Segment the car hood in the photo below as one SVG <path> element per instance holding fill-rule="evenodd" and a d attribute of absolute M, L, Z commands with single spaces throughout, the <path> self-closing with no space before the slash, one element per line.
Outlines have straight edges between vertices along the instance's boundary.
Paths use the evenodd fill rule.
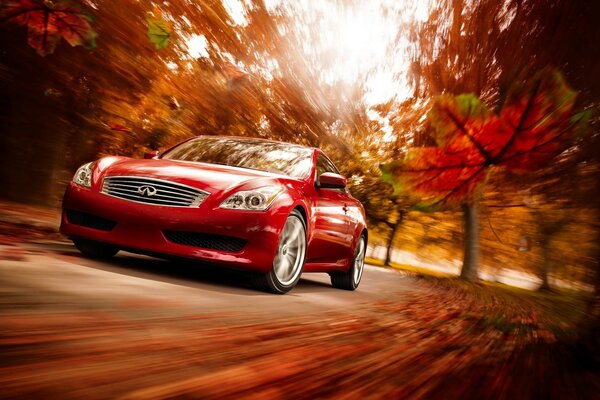
<path fill-rule="evenodd" d="M 98 164 L 99 172 L 105 176 L 136 176 L 167 180 L 195 187 L 213 193 L 238 187 L 251 180 L 262 180 L 267 181 L 284 177 L 278 174 L 242 168 L 214 164 L 156 159 L 135 159 L 110 157 L 112 158 L 100 160 Z"/>

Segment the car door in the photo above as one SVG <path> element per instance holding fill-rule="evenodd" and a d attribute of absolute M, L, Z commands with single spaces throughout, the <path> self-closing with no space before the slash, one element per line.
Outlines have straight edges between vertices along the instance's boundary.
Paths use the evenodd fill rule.
<path fill-rule="evenodd" d="M 307 252 L 307 261 L 314 263 L 329 263 L 342 264 L 348 259 L 351 242 L 351 235 L 349 234 L 348 197 L 345 189 L 322 188 L 318 187 L 318 180 L 320 175 L 325 172 L 339 173 L 331 161 L 322 154 L 317 153 L 316 168 L 314 179 L 314 191 L 311 200 L 312 204 L 313 234 Z"/>

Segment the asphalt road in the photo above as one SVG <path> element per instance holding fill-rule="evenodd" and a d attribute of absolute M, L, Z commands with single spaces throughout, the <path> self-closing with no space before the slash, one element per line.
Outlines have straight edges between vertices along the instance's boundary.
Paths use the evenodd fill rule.
<path fill-rule="evenodd" d="M 335 398 L 351 389 L 336 386 L 335 382 L 345 376 L 356 380 L 350 393 L 359 396 L 359 390 L 369 390 L 364 382 L 373 382 L 371 369 L 389 364 L 390 355 L 398 354 L 387 344 L 395 325 L 397 311 L 389 303 L 390 297 L 398 304 L 408 301 L 419 284 L 397 271 L 367 266 L 359 289 L 353 292 L 331 288 L 327 274 L 306 274 L 292 291 L 285 295 L 268 294 L 248 288 L 244 274 L 198 264 L 167 261 L 121 252 L 111 260 L 99 261 L 83 258 L 71 245 L 56 243 L 0 246 L 0 398 L 59 398 L 63 399 L 146 398 L 279 398 L 313 396 Z M 388 305 L 384 315 L 381 304 Z"/>
<path fill-rule="evenodd" d="M 24 245 L 20 261 L 0 260 L 0 286 L 3 299 L 19 299 L 18 307 L 44 308 L 47 304 L 50 308 L 90 309 L 110 311 L 119 308 L 119 304 L 136 303 L 160 304 L 164 307 L 156 308 L 157 313 L 197 313 L 229 312 L 255 314 L 257 320 L 267 315 L 269 319 L 326 311 L 351 310 L 362 304 L 389 298 L 390 294 L 404 292 L 409 284 L 401 272 L 367 265 L 360 287 L 352 292 L 331 288 L 328 274 L 304 274 L 296 287 L 286 295 L 275 295 L 254 290 L 247 284 L 248 278 L 244 273 L 222 269 L 207 265 L 169 261 L 122 252 L 112 259 L 99 261 L 83 258 L 70 244 Z M 10 304 L 5 303 L 1 309 L 10 309 Z"/>

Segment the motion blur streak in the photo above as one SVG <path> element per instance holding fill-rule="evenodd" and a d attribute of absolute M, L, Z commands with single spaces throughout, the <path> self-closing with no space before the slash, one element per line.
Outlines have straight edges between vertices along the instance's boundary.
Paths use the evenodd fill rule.
<path fill-rule="evenodd" d="M 308 397 L 337 398 L 342 394 L 363 398 L 439 396 L 458 399 L 473 393 L 484 394 L 497 378 L 519 367 L 520 347 L 528 343 L 553 343 L 556 335 L 545 328 L 566 317 L 548 314 L 534 300 L 523 301 L 499 289 L 491 292 L 441 282 L 413 280 L 396 271 L 370 268 L 365 273 L 364 289 L 356 292 L 332 291 L 325 277 L 302 280 L 292 295 L 275 298 L 240 287 L 243 278 L 193 265 L 178 264 L 140 257 L 121 256 L 109 264 L 82 259 L 65 244 L 25 245 L 21 261 L 4 259 L 0 264 L 1 300 L 2 396 L 8 398 L 39 396 L 58 398 L 161 398 L 184 397 L 200 398 L 243 397 L 287 398 Z M 508 396 L 523 394 L 523 383 L 546 371 L 530 370 L 510 375 L 506 385 L 493 393 Z M 466 373 L 477 388 L 474 392 L 461 381 L 446 378 Z M 495 359 L 495 369 L 475 367 Z"/>
<path fill-rule="evenodd" d="M 305 0 L 152 1 L 148 0 L 0 0 L 0 388 L 0 398 L 238 397 L 247 398 L 595 398 L 600 391 L 600 145 L 599 2 L 563 0 Z M 160 261 L 124 252 L 110 262 L 83 260 L 57 231 L 62 194 L 79 166 L 111 154 L 141 158 L 149 150 L 163 150 L 195 135 L 258 137 L 318 147 L 338 166 L 353 196 L 364 204 L 369 230 L 368 266 L 360 289 L 352 293 L 331 289 L 325 276 L 303 277 L 290 297 L 277 298 L 245 288 L 246 275 L 202 265 Z"/>

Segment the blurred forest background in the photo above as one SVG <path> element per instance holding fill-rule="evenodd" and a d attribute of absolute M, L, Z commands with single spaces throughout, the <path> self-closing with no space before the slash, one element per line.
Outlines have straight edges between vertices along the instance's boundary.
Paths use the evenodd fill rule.
<path fill-rule="evenodd" d="M 381 165 L 402 159 L 409 149 L 435 145 L 428 113 L 434 95 L 472 93 L 493 110 L 502 109 L 509 87 L 547 67 L 555 68 L 578 94 L 576 109 L 594 111 L 600 101 L 600 3 L 596 1 L 549 0 L 331 1 L 225 0 L 196 1 L 68 0 L 62 1 L 0 0 L 0 197 L 10 201 L 58 207 L 64 188 L 79 165 L 102 156 L 116 154 L 140 157 L 149 149 L 163 149 L 195 134 L 255 136 L 322 147 L 348 178 L 352 193 L 364 203 L 370 223 L 372 254 L 387 263 L 403 261 L 406 254 L 416 253 L 418 262 L 460 266 L 463 255 L 463 216 L 460 207 L 447 207 L 426 213 L 413 210 L 416 202 L 406 193 L 396 193 L 382 179 Z M 494 275 L 505 269 L 535 274 L 545 287 L 557 280 L 581 288 L 598 288 L 600 188 L 600 135 L 598 113 L 592 113 L 585 133 L 568 143 L 561 154 L 525 175 L 493 166 L 478 201 L 481 271 Z"/>

